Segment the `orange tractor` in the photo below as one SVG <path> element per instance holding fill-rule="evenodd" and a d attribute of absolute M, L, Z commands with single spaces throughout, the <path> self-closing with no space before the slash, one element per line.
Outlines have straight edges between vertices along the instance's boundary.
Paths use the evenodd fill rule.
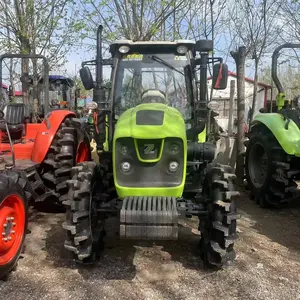
<path fill-rule="evenodd" d="M 24 243 L 28 219 L 28 206 L 33 205 L 43 209 L 50 204 L 62 208 L 61 202 L 65 200 L 68 189 L 66 183 L 71 174 L 71 168 L 80 162 L 91 160 L 90 140 L 81 121 L 75 117 L 73 112 L 65 110 L 53 110 L 49 112 L 48 85 L 48 80 L 44 80 L 45 97 L 42 104 L 45 115 L 43 123 L 29 123 L 28 105 L 24 103 L 6 103 L 0 112 L 0 223 L 0 278 L 5 278 L 16 265 Z M 0 87 L 2 82 L 2 63 L 4 58 L 43 59 L 44 65 L 44 78 L 48 79 L 48 65 L 45 57 L 34 55 L 5 54 L 0 57 Z"/>

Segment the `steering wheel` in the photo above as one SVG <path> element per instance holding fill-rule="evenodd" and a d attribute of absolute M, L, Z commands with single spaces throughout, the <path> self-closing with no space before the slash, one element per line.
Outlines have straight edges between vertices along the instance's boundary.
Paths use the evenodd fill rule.
<path fill-rule="evenodd" d="M 3 119 L 4 117 L 4 113 L 1 109 L 0 111 L 0 119 Z"/>

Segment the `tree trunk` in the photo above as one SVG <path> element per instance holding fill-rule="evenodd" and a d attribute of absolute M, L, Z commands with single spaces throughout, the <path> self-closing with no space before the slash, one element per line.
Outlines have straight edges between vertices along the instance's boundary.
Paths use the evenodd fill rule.
<path fill-rule="evenodd" d="M 22 84 L 23 100 L 24 104 L 28 107 L 29 103 L 29 84 L 28 80 L 29 70 L 29 59 L 25 58 L 27 59 L 22 59 Z"/>
<path fill-rule="evenodd" d="M 259 61 L 256 57 L 255 59 L 255 69 L 254 80 L 253 93 L 252 108 L 252 112 L 250 116 L 250 122 L 252 121 L 255 113 L 256 107 L 257 92 L 258 82 L 258 65 Z"/>
<path fill-rule="evenodd" d="M 235 82 L 236 81 L 232 80 L 230 82 L 230 92 L 229 107 L 229 111 L 228 128 L 228 136 L 230 137 L 232 135 L 233 131 L 233 118 L 234 104 L 235 86 Z"/>
<path fill-rule="evenodd" d="M 236 145 L 237 143 L 236 164 L 236 174 L 239 185 L 243 183 L 244 171 L 243 164 L 244 166 L 244 159 L 243 155 L 244 151 L 244 138 L 245 134 L 244 130 L 245 118 L 245 64 L 247 53 L 246 47 L 240 46 L 237 52 L 231 51 L 231 54 L 235 61 L 237 70 L 237 117 L 238 121 L 237 136 Z"/>

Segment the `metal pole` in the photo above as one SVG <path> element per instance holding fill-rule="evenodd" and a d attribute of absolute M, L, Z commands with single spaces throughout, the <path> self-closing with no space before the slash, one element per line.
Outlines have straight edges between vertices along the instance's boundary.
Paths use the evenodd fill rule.
<path fill-rule="evenodd" d="M 46 57 L 43 57 L 44 67 L 44 88 L 45 92 L 44 99 L 45 103 L 44 104 L 44 115 L 46 116 L 48 114 L 49 110 L 49 66 Z"/>
<path fill-rule="evenodd" d="M 96 66 L 96 84 L 93 90 L 93 99 L 98 105 L 98 124 L 95 125 L 98 127 L 98 132 L 93 135 L 97 145 L 97 150 L 102 151 L 103 149 L 103 144 L 106 140 L 106 109 L 105 92 L 103 88 L 103 74 L 102 51 L 102 34 L 103 26 L 99 25 L 97 32 L 97 43 Z"/>
<path fill-rule="evenodd" d="M 230 83 L 230 92 L 229 107 L 229 111 L 228 128 L 228 134 L 230 137 L 233 133 L 233 114 L 234 104 L 235 86 L 235 80 L 231 80 Z"/>
<path fill-rule="evenodd" d="M 198 115 L 199 119 L 197 121 L 198 124 L 204 121 L 206 125 L 207 128 L 210 121 L 207 112 L 207 72 L 208 56 L 208 52 L 201 52 L 200 55 L 201 55 L 200 60 L 200 81 L 199 104 L 197 108 L 199 112 Z"/>
<path fill-rule="evenodd" d="M 101 87 L 103 81 L 103 77 L 102 58 L 102 34 L 103 26 L 101 25 L 99 25 L 97 32 L 97 45 L 96 64 L 96 85 L 97 87 Z"/>
<path fill-rule="evenodd" d="M 270 96 L 271 100 L 270 107 L 270 112 L 274 111 L 273 110 L 273 96 L 274 82 L 272 78 L 271 81 L 271 98 Z"/>

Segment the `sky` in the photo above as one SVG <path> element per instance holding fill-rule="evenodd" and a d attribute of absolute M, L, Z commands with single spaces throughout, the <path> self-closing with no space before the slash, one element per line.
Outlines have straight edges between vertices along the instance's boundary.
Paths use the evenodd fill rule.
<path fill-rule="evenodd" d="M 67 57 L 67 62 L 64 67 L 63 66 L 59 72 L 65 73 L 62 75 L 74 76 L 77 74 L 78 77 L 79 75 L 79 71 L 82 62 L 88 60 L 92 60 L 95 58 L 96 52 L 92 50 L 86 51 L 88 50 L 84 49 L 82 50 L 78 50 L 77 53 L 70 53 Z M 236 70 L 236 67 L 234 62 L 232 58 L 231 58 L 229 54 L 227 59 L 221 54 L 217 52 L 216 56 L 224 57 L 225 61 L 228 65 L 228 69 L 233 72 L 237 71 Z M 252 66 L 248 66 L 246 68 L 246 76 L 249 77 L 253 77 L 254 71 L 254 70 Z M 222 43 L 226 44 L 221 40 L 218 44 L 218 48 L 222 47 Z M 107 77 L 108 73 L 109 72 L 104 72 L 104 76 L 106 76 L 106 79 L 110 79 Z M 249 65 L 250 61 L 246 62 Z"/>

